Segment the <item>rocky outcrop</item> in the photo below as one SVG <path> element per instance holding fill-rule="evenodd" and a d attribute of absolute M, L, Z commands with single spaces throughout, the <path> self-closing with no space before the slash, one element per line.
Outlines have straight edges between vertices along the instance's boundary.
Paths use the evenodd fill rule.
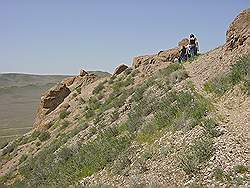
<path fill-rule="evenodd" d="M 67 77 L 69 78 L 65 78 L 62 82 L 63 83 L 67 86 L 71 86 L 74 82 L 76 77 Z"/>
<path fill-rule="evenodd" d="M 187 38 L 182 39 L 178 44 L 178 47 L 181 48 L 183 46 L 187 46 L 189 43 L 189 39 Z"/>
<path fill-rule="evenodd" d="M 67 86 L 65 85 L 67 84 L 60 83 L 55 87 L 50 90 L 45 94 L 41 97 L 41 101 L 38 108 L 37 113 L 36 119 L 35 120 L 34 127 L 36 127 L 40 124 L 44 117 L 50 113 L 58 107 L 71 92 Z"/>
<path fill-rule="evenodd" d="M 118 66 L 115 70 L 113 74 L 113 77 L 115 75 L 119 75 L 120 74 L 128 68 L 128 66 L 123 64 L 122 64 Z"/>
<path fill-rule="evenodd" d="M 249 42 L 249 33 L 250 13 L 250 9 L 248 9 L 240 13 L 230 25 L 228 31 L 227 29 L 226 38 L 226 49 L 228 50 L 232 50 L 246 44 L 247 46 Z M 248 43 L 247 41 L 248 39 Z"/>
<path fill-rule="evenodd" d="M 137 68 L 142 65 L 153 64 L 159 63 L 162 62 L 173 62 L 175 58 L 177 58 L 179 55 L 179 49 L 177 48 L 173 48 L 168 50 L 162 51 L 161 50 L 158 54 L 154 55 L 150 55 L 140 56 L 134 58 L 133 61 L 132 67 L 135 68 Z"/>
<path fill-rule="evenodd" d="M 174 62 L 174 59 L 179 57 L 179 50 L 183 45 L 186 46 L 189 44 L 189 39 L 185 38 L 178 42 L 178 47 L 177 47 L 170 49 L 158 52 L 157 54 L 153 55 L 138 56 L 133 59 L 133 63 L 132 66 L 133 68 L 137 68 L 142 65 L 153 64 L 165 62 Z"/>

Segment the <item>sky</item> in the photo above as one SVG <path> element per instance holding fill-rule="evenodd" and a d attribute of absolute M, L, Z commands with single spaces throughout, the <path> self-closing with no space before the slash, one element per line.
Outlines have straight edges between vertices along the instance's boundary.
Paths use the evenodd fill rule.
<path fill-rule="evenodd" d="M 153 54 L 159 51 L 175 47 L 182 38 L 187 37 L 192 33 L 196 35 L 200 44 L 200 51 L 204 52 L 223 44 L 225 41 L 225 34 L 229 25 L 233 20 L 241 11 L 250 7 L 250 0 L 244 0 L 145 0 L 29 0 L 0 0 L 0 73 L 11 72 L 42 74 L 78 74 L 80 69 L 91 70 L 98 70 L 111 72 L 120 64 L 124 64 L 131 65 L 133 57 L 140 55 Z"/>

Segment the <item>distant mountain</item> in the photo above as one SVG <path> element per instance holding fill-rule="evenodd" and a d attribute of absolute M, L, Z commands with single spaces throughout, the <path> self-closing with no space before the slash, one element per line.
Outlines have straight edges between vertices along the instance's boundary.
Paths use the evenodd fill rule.
<path fill-rule="evenodd" d="M 7 87 L 18 86 L 37 85 L 45 85 L 49 83 L 56 83 L 67 77 L 73 76 L 71 75 L 37 75 L 31 74 L 13 73 L 2 73 L 4 74 L 0 74 L 0 88 Z M 89 73 L 95 74 L 98 76 L 103 77 L 111 75 L 109 74 L 111 73 L 100 71 L 89 71 Z"/>
<path fill-rule="evenodd" d="M 6 87 L 17 86 L 25 86 L 33 84 L 34 85 L 45 85 L 49 83 L 56 83 L 67 77 L 69 77 L 69 75 L 36 75 L 28 74 L 10 73 L 6 73 L 4 74 L 0 74 L 0 88 Z"/>

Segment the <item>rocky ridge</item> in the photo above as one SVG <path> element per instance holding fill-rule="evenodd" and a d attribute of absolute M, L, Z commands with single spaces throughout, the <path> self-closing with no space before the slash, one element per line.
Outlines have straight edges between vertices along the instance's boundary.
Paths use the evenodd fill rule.
<path fill-rule="evenodd" d="M 4 179 L 4 184 L 12 184 L 16 182 L 24 182 L 27 187 L 46 186 L 86 186 L 105 185 L 117 187 L 151 186 L 162 187 L 186 187 L 199 186 L 204 187 L 249 186 L 249 157 L 249 137 L 247 129 L 250 121 L 247 115 L 249 111 L 249 96 L 242 88 L 244 88 L 241 82 L 235 85 L 220 96 L 207 91 L 208 83 L 221 76 L 228 74 L 232 65 L 236 64 L 240 56 L 249 55 L 249 28 L 247 24 L 249 17 L 249 10 L 244 10 L 228 28 L 226 44 L 200 56 L 192 62 L 188 62 L 183 65 L 178 65 L 172 62 L 178 55 L 178 48 L 162 51 L 157 54 L 135 57 L 131 68 L 124 65 L 119 66 L 115 71 L 112 77 L 99 78 L 92 74 L 88 74 L 83 71 L 78 76 L 65 79 L 58 85 L 42 96 L 33 130 L 26 135 L 1 149 L 1 167 L 0 174 Z M 162 128 L 168 118 L 170 122 L 169 128 Z M 166 111 L 168 108 L 175 111 L 177 115 L 171 116 L 172 111 Z M 188 113 L 189 109 L 193 109 L 196 114 Z M 56 178 L 52 174 L 60 170 Z M 155 129 L 151 124 L 159 127 Z M 52 167 L 46 163 L 53 163 Z M 181 108 L 177 105 L 181 102 Z M 185 39 L 178 44 L 184 43 Z M 81 165 L 80 170 L 76 167 Z"/>

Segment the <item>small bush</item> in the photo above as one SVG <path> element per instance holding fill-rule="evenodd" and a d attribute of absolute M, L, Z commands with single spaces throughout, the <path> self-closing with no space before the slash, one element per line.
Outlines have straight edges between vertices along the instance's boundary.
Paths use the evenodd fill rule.
<path fill-rule="evenodd" d="M 63 110 L 59 115 L 60 120 L 61 119 L 65 119 L 70 113 L 69 111 L 65 110 Z"/>
<path fill-rule="evenodd" d="M 19 164 L 23 163 L 28 157 L 28 156 L 29 155 L 23 154 L 19 160 Z"/>
<path fill-rule="evenodd" d="M 81 87 L 80 86 L 75 89 L 78 94 L 81 94 Z"/>
<path fill-rule="evenodd" d="M 203 126 L 205 129 L 208 135 L 210 135 L 212 137 L 216 137 L 220 136 L 220 132 L 216 129 L 217 125 L 215 121 L 212 119 L 207 119 L 203 121 Z"/>
<path fill-rule="evenodd" d="M 99 94 L 104 88 L 104 83 L 102 82 L 98 84 L 94 89 L 92 93 L 95 95 L 95 94 Z"/>
<path fill-rule="evenodd" d="M 248 167 L 243 165 L 238 165 L 234 167 L 234 171 L 237 173 L 243 174 L 249 172 L 250 171 Z"/>
<path fill-rule="evenodd" d="M 131 160 L 125 155 L 121 155 L 123 156 L 119 156 L 119 158 L 115 161 L 113 166 L 112 167 L 112 173 L 115 174 L 123 175 L 124 173 L 123 171 L 130 166 L 131 162 Z"/>
<path fill-rule="evenodd" d="M 88 109 L 85 114 L 85 116 L 87 119 L 91 118 L 95 115 L 95 111 L 91 109 Z"/>
<path fill-rule="evenodd" d="M 204 135 L 204 136 L 195 141 L 193 145 L 184 152 L 182 156 L 180 156 L 181 166 L 182 169 L 188 174 L 194 174 L 198 172 L 200 164 L 201 164 L 207 161 L 212 156 L 214 151 L 213 146 L 212 140 Z"/>
<path fill-rule="evenodd" d="M 37 143 L 36 141 L 36 145 L 38 148 L 41 144 L 42 143 L 38 141 Z"/>
<path fill-rule="evenodd" d="M 50 133 L 48 132 L 41 132 L 38 138 L 39 138 L 40 141 L 43 142 L 49 139 L 50 139 Z"/>
<path fill-rule="evenodd" d="M 148 160 L 153 158 L 153 152 L 150 150 L 146 150 L 145 152 L 144 150 L 143 157 L 145 160 Z"/>
<path fill-rule="evenodd" d="M 119 117 L 119 113 L 117 109 L 111 113 L 111 120 L 112 122 L 116 121 Z"/>
<path fill-rule="evenodd" d="M 64 162 L 68 160 L 72 157 L 73 153 L 72 150 L 66 147 L 64 147 L 59 151 L 58 156 L 60 157 L 60 161 L 61 160 Z"/>
<path fill-rule="evenodd" d="M 61 122 L 63 123 L 62 124 L 61 129 L 64 129 L 68 127 L 69 123 L 69 121 L 65 120 Z"/>
<path fill-rule="evenodd" d="M 172 72 L 169 76 L 170 82 L 171 84 L 175 84 L 180 82 L 188 77 L 188 75 L 186 71 L 184 70 L 179 70 Z"/>

